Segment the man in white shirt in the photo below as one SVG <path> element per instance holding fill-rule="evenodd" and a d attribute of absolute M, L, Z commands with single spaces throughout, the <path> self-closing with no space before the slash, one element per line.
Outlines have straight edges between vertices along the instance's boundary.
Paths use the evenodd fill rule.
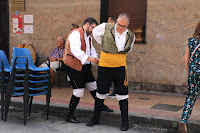
<path fill-rule="evenodd" d="M 99 60 L 97 56 L 98 56 L 95 49 L 92 44 L 92 40 L 91 36 L 93 28 L 97 26 L 98 25 L 97 21 L 93 18 L 86 18 L 84 22 L 82 27 L 75 29 L 69 34 L 67 40 L 66 38 L 65 51 L 63 57 L 63 63 L 68 66 L 66 68 L 68 76 L 70 77 L 70 81 L 73 89 L 73 93 L 70 101 L 69 108 L 69 112 L 67 113 L 65 121 L 71 122 L 73 123 L 77 123 L 79 122 L 74 115 L 74 112 L 78 104 L 81 97 L 83 96 L 85 87 L 89 90 L 94 99 L 96 99 L 97 85 L 91 70 L 91 64 L 98 64 Z M 107 106 L 103 105 L 102 111 L 113 112 L 113 110 L 109 109 Z"/>
<path fill-rule="evenodd" d="M 111 83 L 112 82 L 114 83 L 115 89 L 116 98 L 119 102 L 121 113 L 122 119 L 121 130 L 124 131 L 128 130 L 129 126 L 128 117 L 128 79 L 127 74 L 126 57 L 126 53 L 131 51 L 135 40 L 135 36 L 131 30 L 127 29 L 127 28 L 130 22 L 130 18 L 128 14 L 124 13 L 119 15 L 118 19 L 116 24 L 108 23 L 103 23 L 93 29 L 93 36 L 97 43 L 101 44 L 101 56 L 99 61 L 98 74 L 97 82 L 98 88 L 97 97 L 95 101 L 95 105 L 94 114 L 93 118 L 87 124 L 87 126 L 90 126 L 99 124 L 99 117 L 104 103 L 104 99 L 107 97 Z"/>

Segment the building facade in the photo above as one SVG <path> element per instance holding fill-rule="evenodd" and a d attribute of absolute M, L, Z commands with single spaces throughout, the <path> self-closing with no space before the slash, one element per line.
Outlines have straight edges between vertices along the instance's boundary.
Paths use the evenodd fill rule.
<path fill-rule="evenodd" d="M 129 89 L 140 90 L 157 91 L 166 92 L 183 93 L 187 91 L 187 75 L 184 66 L 184 54 L 188 38 L 191 37 L 197 24 L 200 19 L 200 9 L 196 6 L 200 4 L 199 0 L 159 0 L 147 0 L 146 9 L 145 39 L 145 43 L 136 43 L 133 48 L 133 51 L 129 53 L 127 57 L 129 85 Z M 70 31 L 70 25 L 73 23 L 78 23 L 80 27 L 86 17 L 94 17 L 100 24 L 101 12 L 103 10 L 107 10 L 108 7 L 101 7 L 102 1 L 98 0 L 69 0 L 65 1 L 61 0 L 26 0 L 25 5 L 25 11 L 19 11 L 18 15 L 33 15 L 33 34 L 24 34 L 26 33 L 19 34 L 13 33 L 13 27 L 12 15 L 16 15 L 16 11 L 12 11 L 12 0 L 9 0 L 9 42 L 10 58 L 12 53 L 12 48 L 24 43 L 28 44 L 32 44 L 35 48 L 38 55 L 47 56 L 56 46 L 56 37 L 61 36 L 66 37 Z M 100 52 L 98 44 L 93 44 L 97 49 L 98 53 Z M 96 71 L 97 67 L 93 69 Z M 130 16 L 134 18 L 134 15 Z M 24 26 L 29 24 L 23 24 Z"/>

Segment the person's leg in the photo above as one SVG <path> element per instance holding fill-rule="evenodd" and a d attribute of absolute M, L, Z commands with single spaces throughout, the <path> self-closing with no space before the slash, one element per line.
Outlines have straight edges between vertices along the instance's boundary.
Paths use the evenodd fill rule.
<path fill-rule="evenodd" d="M 102 110 L 105 106 L 104 104 L 104 100 L 107 96 L 107 93 L 109 93 L 109 88 L 112 81 L 112 74 L 109 68 L 101 67 L 99 65 L 98 70 L 98 76 L 97 80 L 98 92 L 96 94 L 95 105 L 93 118 L 85 125 L 90 126 L 99 124 L 99 117 Z"/>
<path fill-rule="evenodd" d="M 53 83 L 54 81 L 54 72 L 52 68 L 50 66 L 50 82 Z M 38 67 L 42 67 L 44 66 L 40 66 Z M 43 73 L 45 72 L 40 72 Z"/>
<path fill-rule="evenodd" d="M 97 85 L 96 81 L 92 82 L 89 82 L 85 84 L 85 86 L 90 92 L 90 93 L 94 99 L 95 101 L 97 97 L 96 95 L 97 91 Z M 103 105 L 101 111 L 109 112 L 113 112 L 115 111 L 111 109 L 104 104 Z"/>
<path fill-rule="evenodd" d="M 54 71 L 50 66 L 50 82 L 53 83 L 54 81 Z"/>
<path fill-rule="evenodd" d="M 68 76 L 69 76 L 71 80 L 70 81 L 73 89 L 73 93 L 71 97 L 71 99 L 69 105 L 69 110 L 67 114 L 66 115 L 65 121 L 71 122 L 73 123 L 77 123 L 79 122 L 74 115 L 75 110 L 78 104 L 81 97 L 82 97 L 84 93 L 85 83 L 83 75 L 83 72 L 81 71 L 77 71 L 69 67 L 68 66 L 66 70 L 68 74 Z"/>
<path fill-rule="evenodd" d="M 59 66 L 59 61 L 52 61 L 54 62 L 50 62 L 50 81 L 53 85 L 54 81 L 54 73 Z M 44 63 L 39 66 L 40 67 L 48 67 L 47 63 L 49 62 L 45 63 Z"/>
<path fill-rule="evenodd" d="M 69 105 L 69 110 L 66 116 L 65 121 L 71 122 L 74 123 L 79 123 L 79 122 L 74 115 L 75 110 L 78 104 L 80 99 L 83 95 L 84 91 L 84 88 L 80 89 L 74 89 L 73 91 L 73 95 L 72 93 L 71 99 Z"/>
<path fill-rule="evenodd" d="M 196 86 L 195 88 L 192 88 L 188 90 L 188 92 L 185 102 L 182 116 L 180 123 L 181 122 L 187 123 L 189 118 L 191 115 L 193 107 L 197 98 L 198 93 L 199 89 L 197 90 Z"/>
<path fill-rule="evenodd" d="M 85 69 L 85 83 L 86 81 L 85 87 L 89 90 L 91 94 L 95 101 L 96 97 L 97 87 L 97 85 L 96 81 L 91 70 L 91 65 L 87 65 L 82 69 Z M 101 111 L 111 112 L 115 111 L 109 108 L 105 105 L 104 105 Z"/>
<path fill-rule="evenodd" d="M 124 82 L 125 80 L 126 72 L 125 67 L 118 67 L 120 68 L 116 68 L 114 73 L 113 80 L 115 88 L 116 98 L 119 102 L 120 109 L 121 113 L 122 122 L 121 123 L 121 130 L 124 131 L 128 130 L 129 128 L 128 111 L 128 86 L 125 86 Z"/>
<path fill-rule="evenodd" d="M 119 102 L 121 114 L 122 122 L 121 126 L 121 130 L 124 131 L 128 130 L 129 126 L 128 115 L 128 99 L 122 99 L 124 100 L 120 100 Z"/>
<path fill-rule="evenodd" d="M 102 107 L 103 109 L 105 105 L 104 104 L 104 99 L 106 98 L 106 94 L 98 94 L 97 92 L 97 98 L 95 100 L 95 104 L 94 113 L 92 119 L 85 125 L 87 126 L 91 126 L 100 124 L 99 123 L 99 117 L 101 113 L 102 109 Z"/>
<path fill-rule="evenodd" d="M 188 120 L 192 112 L 193 107 L 197 98 L 199 90 L 199 82 L 196 75 L 192 74 L 189 74 L 188 79 L 188 91 L 184 106 L 183 113 L 182 112 L 182 117 L 179 124 L 179 132 L 187 132 L 187 128 L 186 124 L 188 123 Z"/>
<path fill-rule="evenodd" d="M 50 72 L 51 80 L 50 78 L 52 84 L 53 82 L 54 84 L 54 73 L 59 66 L 59 61 L 52 61 L 54 62 L 50 62 Z"/>

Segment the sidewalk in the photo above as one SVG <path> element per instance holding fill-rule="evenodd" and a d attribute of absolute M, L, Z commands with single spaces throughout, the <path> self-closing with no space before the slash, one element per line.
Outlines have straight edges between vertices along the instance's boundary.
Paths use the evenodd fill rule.
<path fill-rule="evenodd" d="M 140 117 L 146 118 L 149 119 L 148 122 L 153 122 L 153 120 L 160 120 L 155 123 L 159 123 L 161 119 L 162 120 L 167 121 L 169 127 L 174 122 L 179 122 L 180 119 L 182 114 L 182 111 L 186 96 L 184 95 L 169 93 L 162 93 L 150 92 L 132 91 L 134 92 L 129 92 L 129 116 L 134 116 L 138 119 Z M 68 88 L 62 87 L 59 90 L 55 85 L 52 89 L 51 106 L 57 106 L 68 107 L 69 102 L 72 94 L 72 88 Z M 81 99 L 79 104 L 78 105 L 78 109 L 83 108 L 87 110 L 93 110 L 94 105 L 94 101 L 92 97 L 87 89 L 85 89 L 84 95 Z M 189 124 L 194 124 L 199 126 L 200 124 L 200 103 L 199 99 L 197 99 L 191 116 L 189 120 Z M 114 98 L 106 98 L 105 100 L 105 104 L 111 108 L 114 109 L 117 114 L 120 114 L 119 104 L 117 100 Z M 40 96 L 34 97 L 34 101 L 38 102 L 39 103 L 45 103 L 45 94 L 44 96 Z M 12 97 L 12 100 L 17 99 L 23 99 L 21 98 Z"/>

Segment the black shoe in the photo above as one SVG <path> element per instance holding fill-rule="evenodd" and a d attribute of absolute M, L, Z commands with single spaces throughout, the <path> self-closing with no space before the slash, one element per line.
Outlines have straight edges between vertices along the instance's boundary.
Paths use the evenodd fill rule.
<path fill-rule="evenodd" d="M 129 128 L 129 126 L 121 126 L 121 131 L 127 131 Z"/>
<path fill-rule="evenodd" d="M 71 116 L 67 116 L 67 118 L 65 118 L 65 121 L 73 123 L 81 123 L 75 118 L 77 117 Z"/>
<path fill-rule="evenodd" d="M 104 105 L 103 109 L 100 111 L 110 112 L 114 112 L 114 110 L 109 108 L 105 105 Z"/>
<path fill-rule="evenodd" d="M 95 119 L 92 118 L 86 125 L 86 126 L 90 126 L 97 125 L 99 124 L 99 120 Z"/>

